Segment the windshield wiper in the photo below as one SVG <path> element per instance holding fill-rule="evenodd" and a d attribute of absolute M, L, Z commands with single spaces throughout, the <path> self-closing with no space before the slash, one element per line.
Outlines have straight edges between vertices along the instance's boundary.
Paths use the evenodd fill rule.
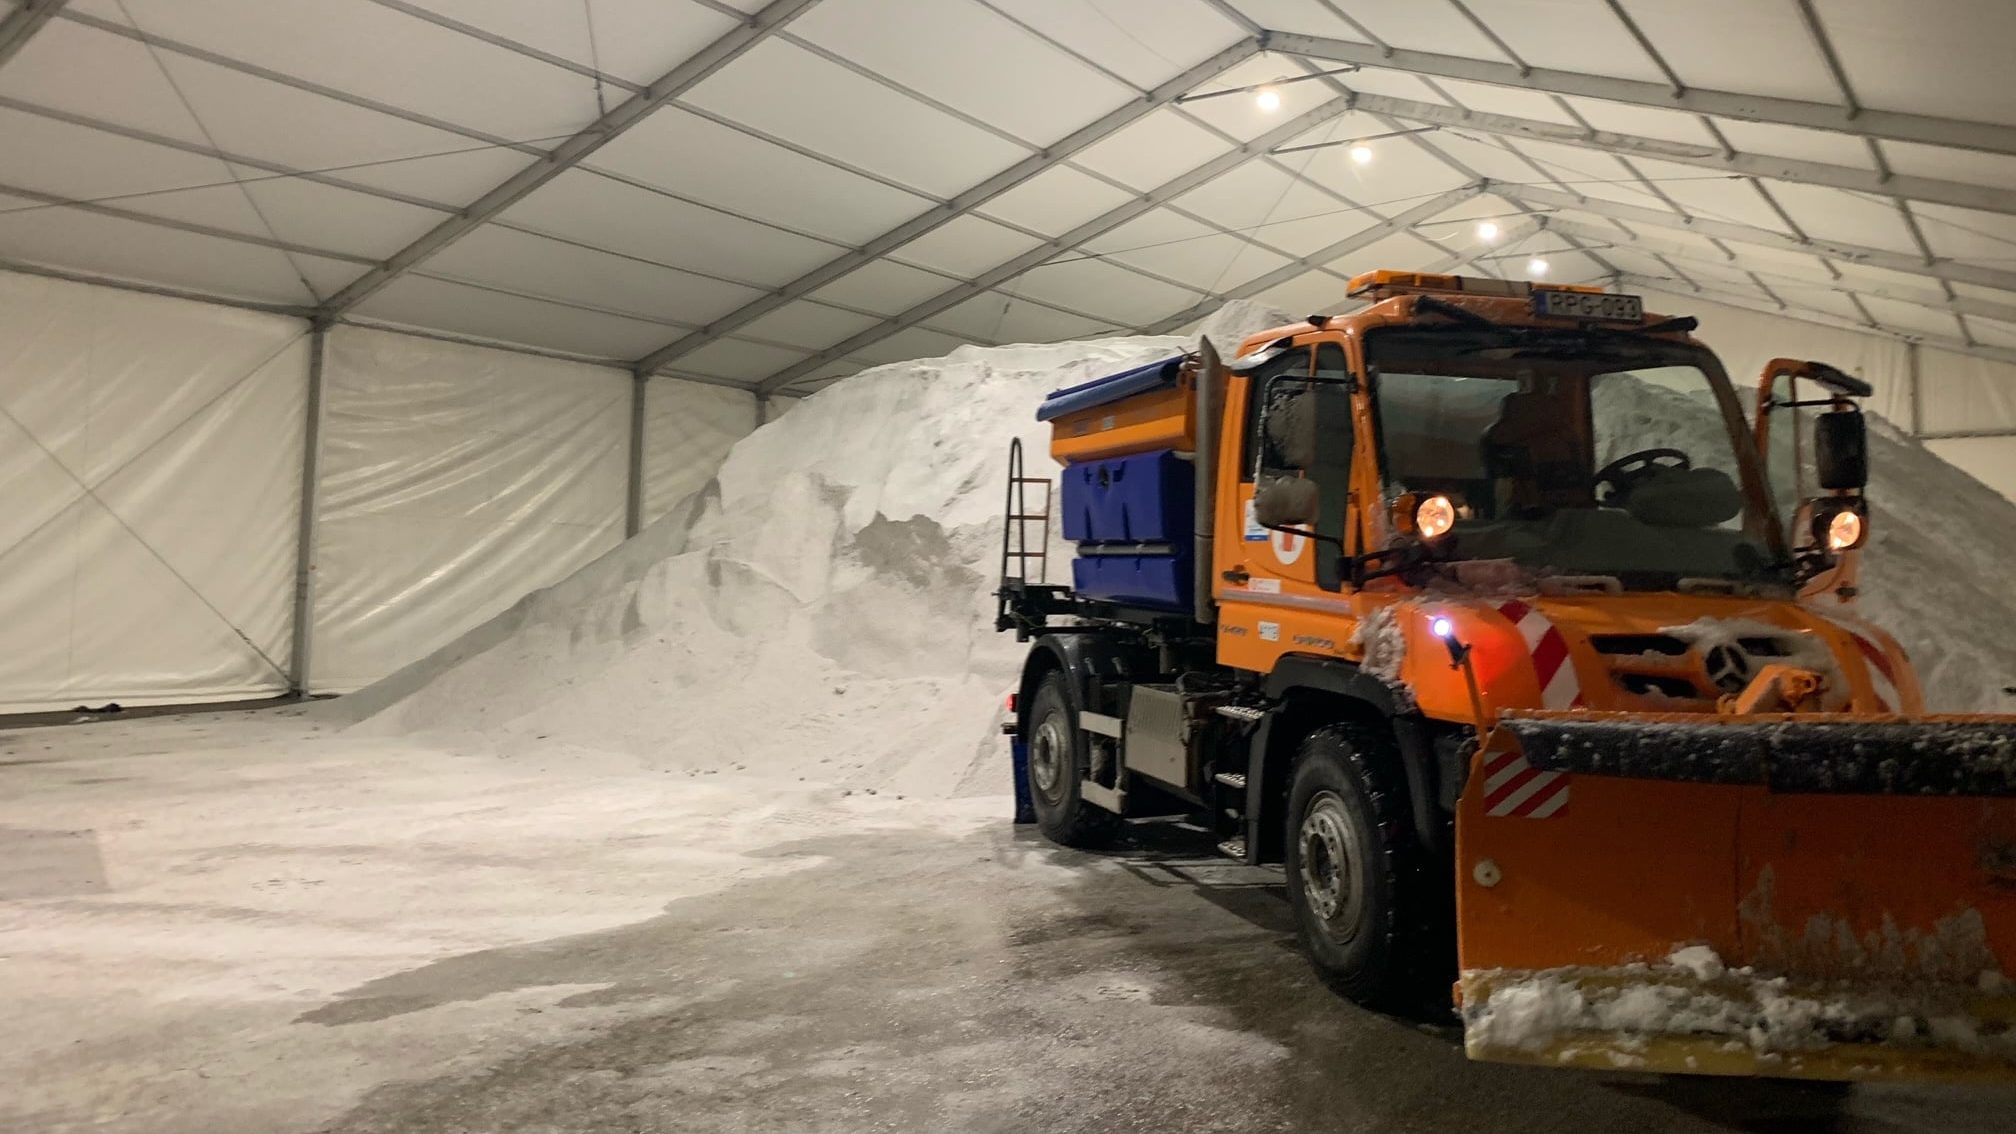
<path fill-rule="evenodd" d="M 1510 329 L 1478 313 L 1430 295 L 1418 295 L 1414 308 L 1415 312 L 1425 311 L 1441 314 L 1472 326 L 1498 330 Z"/>
<path fill-rule="evenodd" d="M 1625 329 L 1636 334 L 1653 334 L 1678 332 L 1690 333 L 1698 328 L 1699 322 L 1697 318 L 1692 316 L 1679 316 L 1651 325 Z"/>

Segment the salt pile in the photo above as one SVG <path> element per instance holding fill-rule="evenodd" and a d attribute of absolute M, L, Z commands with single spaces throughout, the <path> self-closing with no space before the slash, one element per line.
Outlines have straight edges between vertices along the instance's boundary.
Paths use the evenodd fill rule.
<path fill-rule="evenodd" d="M 1021 436 L 1033 475 L 1048 475 L 1047 430 L 1032 419 L 1044 393 L 1188 348 L 1188 339 L 1132 337 L 1052 345 L 961 349 L 944 358 L 879 367 L 827 389 L 737 444 L 709 486 L 634 540 L 424 660 L 331 708 L 371 732 L 479 733 L 486 749 L 549 757 L 580 748 L 618 752 L 680 774 L 749 771 L 895 793 L 942 794 L 1005 790 L 1005 761 L 995 723 L 1023 650 L 991 627 L 1008 440 Z M 2007 708 L 2001 686 L 2016 681 L 2016 601 L 2000 587 L 2003 565 L 2016 561 L 2016 506 L 1880 422 L 1872 432 L 1874 545 L 1865 566 L 1862 614 L 1894 631 L 1920 665 L 1933 707 L 1955 711 Z M 1227 349 L 1245 334 L 1284 321 L 1279 313 L 1241 303 L 1215 316 L 1205 332 Z M 1064 547 L 1053 546 L 1052 580 L 1068 577 Z"/>
<path fill-rule="evenodd" d="M 1878 417 L 1870 427 L 1870 546 L 1865 552 L 1857 614 L 1892 632 L 1916 665 L 1929 709 L 1950 712 L 2005 712 L 2016 710 L 2016 698 L 2004 690 L 2016 684 L 2016 597 L 2009 585 L 2011 567 L 2016 564 L 2016 504 L 1953 466 Z"/>
<path fill-rule="evenodd" d="M 1048 391 L 1188 349 L 1189 339 L 1132 337 L 1055 345 L 960 349 L 945 358 L 877 367 L 812 397 L 735 446 L 712 483 L 637 538 L 418 663 L 330 707 L 373 733 L 477 733 L 485 747 L 522 756 L 585 749 L 626 753 L 653 766 L 694 774 L 747 771 L 884 792 L 924 794 L 1006 790 L 997 712 L 1020 664 L 1021 648 L 991 627 L 1009 439 L 1022 437 L 1032 475 L 1048 475 L 1047 429 L 1033 421 L 1033 407 Z M 1221 343 L 1287 320 L 1279 312 L 1240 303 L 1215 316 L 1205 330 Z M 1068 548 L 1054 546 L 1051 578 L 1068 577 Z"/>

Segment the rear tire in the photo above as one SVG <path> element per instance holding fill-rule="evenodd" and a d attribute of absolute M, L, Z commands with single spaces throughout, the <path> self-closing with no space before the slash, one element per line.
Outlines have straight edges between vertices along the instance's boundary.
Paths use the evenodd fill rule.
<path fill-rule="evenodd" d="M 1062 671 L 1051 671 L 1039 683 L 1026 720 L 1026 758 L 1028 787 L 1038 827 L 1049 840 L 1068 847 L 1087 848 L 1102 846 L 1110 842 L 1120 827 L 1120 817 L 1084 800 L 1080 787 L 1090 766 L 1087 743 L 1071 700 L 1067 677 Z"/>
<path fill-rule="evenodd" d="M 1453 877 L 1418 843 L 1409 815 L 1395 745 L 1382 730 L 1350 722 L 1316 728 L 1302 742 L 1290 785 L 1284 840 L 1288 892 L 1304 950 L 1321 976 L 1343 996 L 1369 1007 L 1409 1011 L 1431 1006 L 1447 1007 L 1453 971 Z"/>

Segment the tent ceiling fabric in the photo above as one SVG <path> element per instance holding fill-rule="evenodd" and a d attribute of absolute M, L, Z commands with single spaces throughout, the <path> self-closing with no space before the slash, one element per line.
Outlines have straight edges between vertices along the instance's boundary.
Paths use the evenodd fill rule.
<path fill-rule="evenodd" d="M 1992 73 L 2016 29 L 2016 8 L 1983 0 L 1498 0 L 1371 4 L 1346 0 L 510 0 L 0 0 L 0 266 L 503 344 L 764 392 L 802 392 L 908 349 L 1182 327 L 1230 297 L 1333 308 L 1350 273 L 1373 266 L 1456 268 L 1518 277 L 1537 254 L 1553 279 L 1619 281 L 1913 339 L 1986 359 L 2016 360 L 2016 90 L 1961 78 Z"/>

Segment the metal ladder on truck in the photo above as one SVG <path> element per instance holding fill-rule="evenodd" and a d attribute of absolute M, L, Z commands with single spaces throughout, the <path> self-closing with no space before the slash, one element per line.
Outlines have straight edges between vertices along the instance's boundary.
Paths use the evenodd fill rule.
<path fill-rule="evenodd" d="M 1048 585 L 1047 567 L 1054 484 L 1052 478 L 1026 476 L 1020 438 L 1011 440 L 1004 505 L 1004 518 L 996 630 L 1016 629 L 1019 641 L 1045 625 L 1045 615 L 1069 610 L 1068 587 Z M 1032 485 L 1041 487 L 1040 499 L 1032 505 L 1030 489 Z"/>

